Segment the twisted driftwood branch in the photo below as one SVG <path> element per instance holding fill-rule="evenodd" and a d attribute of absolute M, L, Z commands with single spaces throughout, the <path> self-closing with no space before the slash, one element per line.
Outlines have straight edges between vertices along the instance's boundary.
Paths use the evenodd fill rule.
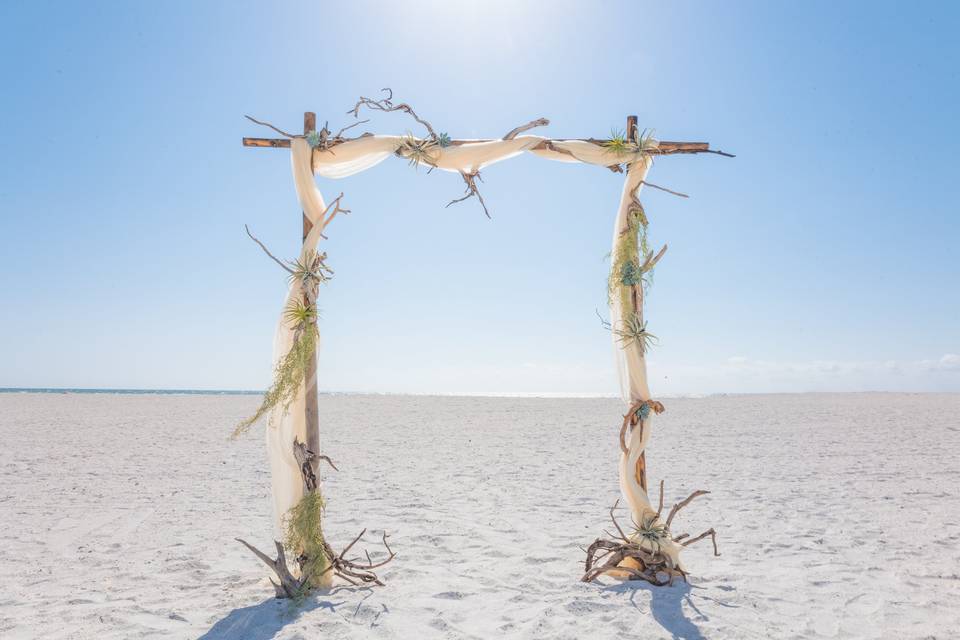
<path fill-rule="evenodd" d="M 721 555 L 718 550 L 716 540 L 716 534 L 715 529 L 711 528 L 694 538 L 682 543 L 682 546 L 685 547 L 709 536 L 712 538 L 713 547 L 715 556 Z M 688 537 L 689 534 L 684 534 L 684 537 Z"/>
<path fill-rule="evenodd" d="M 513 129 L 502 138 L 504 140 L 511 140 L 521 133 L 537 127 L 549 125 L 550 121 L 546 118 L 539 118 L 537 119 Z"/>
<path fill-rule="evenodd" d="M 280 129 L 275 126 L 269 122 L 261 121 L 248 115 L 243 116 L 253 122 L 259 125 L 267 127 L 286 137 L 290 139 L 304 137 L 301 135 L 297 135 L 291 134 Z"/>
<path fill-rule="evenodd" d="M 623 454 L 629 454 L 629 449 L 626 443 L 628 435 L 628 431 L 639 424 L 642 430 L 641 409 L 645 406 L 649 406 L 654 413 L 658 415 L 666 411 L 662 403 L 652 399 L 638 401 L 633 404 L 625 415 L 623 421 L 619 436 L 620 447 Z M 661 256 L 665 249 L 661 250 Z M 641 430 L 641 441 L 642 439 L 642 432 Z M 604 322 L 601 316 L 601 321 Z"/>
<path fill-rule="evenodd" d="M 282 261 L 272 254 L 262 241 L 253 235 L 247 224 L 244 225 L 247 235 L 257 244 L 258 244 L 265 254 L 291 275 L 293 275 L 294 271 Z"/>
<path fill-rule="evenodd" d="M 696 490 L 685 499 L 682 501 L 674 505 L 669 513 L 665 523 L 666 526 L 669 530 L 673 519 L 679 511 L 688 505 L 691 501 L 700 496 L 709 494 L 711 491 L 703 490 Z"/>
<path fill-rule="evenodd" d="M 665 244 L 655 256 L 652 251 L 648 252 L 644 262 L 641 266 L 641 273 L 646 273 L 653 269 L 666 252 L 668 245 Z"/>
<path fill-rule="evenodd" d="M 360 107 L 365 106 L 370 109 L 387 112 L 398 111 L 402 111 L 408 114 L 416 121 L 427 129 L 431 140 L 438 141 L 439 137 L 432 126 L 426 121 L 419 117 L 413 109 L 407 103 L 393 104 L 392 100 L 393 96 L 393 91 L 389 88 L 385 88 L 380 91 L 388 93 L 387 97 L 380 100 L 375 100 L 361 96 L 353 108 L 346 113 L 352 113 L 355 117 L 359 117 Z"/>
<path fill-rule="evenodd" d="M 343 138 L 342 134 L 346 131 L 352 128 L 371 121 L 368 119 L 363 119 L 365 120 L 360 120 L 344 127 L 339 130 L 336 135 L 331 138 L 334 140 L 342 140 Z"/>
<path fill-rule="evenodd" d="M 298 598 L 303 592 L 305 582 L 294 577 L 289 570 L 282 542 L 276 541 L 277 558 L 273 559 L 243 539 L 235 538 L 235 540 L 241 543 L 257 556 L 260 560 L 274 571 L 280 581 L 279 584 L 270 579 L 278 598 Z"/>
<path fill-rule="evenodd" d="M 689 195 L 666 188 L 649 182 L 645 180 L 641 180 L 641 184 L 666 192 L 679 197 L 685 198 L 689 198 Z"/>
<path fill-rule="evenodd" d="M 399 111 L 405 112 L 426 129 L 429 135 L 430 143 L 443 146 L 450 144 L 449 138 L 444 134 L 442 138 L 436 132 L 432 125 L 417 114 L 409 104 L 405 103 L 393 104 L 393 89 L 385 88 L 380 91 L 387 92 L 387 97 L 380 100 L 375 100 L 361 96 L 353 108 L 348 112 L 359 118 L 359 112 L 362 107 L 386 112 Z M 450 201 L 445 207 L 467 200 L 472 197 L 476 197 L 480 203 L 488 220 L 491 216 L 475 180 L 481 177 L 478 170 L 473 172 L 459 172 L 466 186 L 465 195 Z M 503 139 L 508 140 L 513 138 L 520 133 L 538 126 L 544 126 L 550 123 L 543 117 L 520 126 L 507 133 Z M 431 170 L 435 167 L 428 161 L 424 161 L 431 166 Z"/>
<path fill-rule="evenodd" d="M 657 519 L 659 519 L 661 515 L 664 503 L 664 487 L 665 481 L 661 480 L 659 487 L 659 497 L 658 508 L 656 514 Z"/>
<path fill-rule="evenodd" d="M 344 196 L 342 191 L 325 209 L 321 214 L 320 219 L 321 231 L 324 230 L 336 216 L 338 213 L 342 213 L 346 215 L 351 213 L 350 209 L 341 208 L 341 201 Z M 329 238 L 321 232 L 320 236 L 325 239 Z"/>
<path fill-rule="evenodd" d="M 461 172 L 461 175 L 466 185 L 465 195 L 461 197 L 450 201 L 445 207 L 446 208 L 452 205 L 463 201 L 475 196 L 477 197 L 482 207 L 487 218 L 491 218 L 488 209 L 482 196 L 476 184 L 476 179 L 482 179 L 478 170 L 471 173 Z"/>
<path fill-rule="evenodd" d="M 346 554 L 363 536 L 368 530 L 364 529 L 356 537 L 340 554 L 336 554 L 325 541 L 324 546 L 330 565 L 324 572 L 332 571 L 337 576 L 354 586 L 359 586 L 363 584 L 374 584 L 380 586 L 385 585 L 372 570 L 385 565 L 394 559 L 396 555 L 387 542 L 388 535 L 384 532 L 382 538 L 382 542 L 388 553 L 387 559 L 374 563 L 370 557 L 369 553 L 365 551 L 366 563 L 346 558 Z"/>

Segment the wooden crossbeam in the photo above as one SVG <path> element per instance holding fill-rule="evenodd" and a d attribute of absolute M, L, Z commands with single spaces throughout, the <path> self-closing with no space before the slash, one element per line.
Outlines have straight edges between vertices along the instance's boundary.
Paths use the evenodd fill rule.
<path fill-rule="evenodd" d="M 660 141 L 657 149 L 649 151 L 653 155 L 694 154 L 699 153 L 711 153 L 729 157 L 735 157 L 734 155 L 718 150 L 710 149 L 709 142 Z M 244 147 L 273 148 L 289 148 L 292 141 L 288 138 L 267 138 L 243 137 L 242 142 Z M 495 141 L 493 139 L 471 140 L 458 140 L 450 140 L 451 146 L 457 146 L 483 142 Z M 358 138 L 346 138 L 341 140 L 330 140 L 328 149 L 333 147 Z M 599 144 L 609 142 L 605 139 L 580 138 L 578 140 Z M 531 149 L 548 149 L 551 141 L 544 141 Z"/>

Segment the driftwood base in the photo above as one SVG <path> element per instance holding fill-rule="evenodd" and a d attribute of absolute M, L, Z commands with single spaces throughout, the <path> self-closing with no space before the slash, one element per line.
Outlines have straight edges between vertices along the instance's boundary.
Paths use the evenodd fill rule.
<path fill-rule="evenodd" d="M 634 528 L 631 535 L 626 535 L 613 514 L 619 501 L 610 509 L 610 517 L 618 535 L 607 532 L 610 538 L 598 538 L 587 548 L 584 572 L 581 581 L 590 582 L 602 575 L 608 575 L 629 580 L 642 580 L 657 586 L 671 586 L 675 578 L 680 577 L 686 582 L 687 574 L 670 553 L 664 551 L 667 546 L 684 548 L 707 537 L 711 537 L 715 556 L 719 556 L 715 530 L 711 528 L 692 539 L 687 532 L 671 538 L 670 527 L 676 514 L 698 496 L 705 495 L 709 491 L 699 490 L 673 506 L 665 522 L 660 520 L 663 504 L 663 483 L 661 481 L 659 507 L 655 513 L 652 508 L 641 524 L 633 522 Z"/>
<path fill-rule="evenodd" d="M 382 543 L 388 554 L 388 558 L 375 563 L 365 550 L 366 561 L 346 558 L 346 555 L 367 532 L 365 528 L 338 555 L 322 537 L 317 541 L 322 544 L 323 570 L 315 576 L 316 559 L 301 555 L 296 558 L 300 576 L 296 578 L 288 563 L 283 544 L 275 540 L 277 558 L 272 558 L 240 538 L 236 538 L 273 571 L 279 579 L 279 583 L 271 580 L 278 598 L 302 599 L 320 585 L 329 585 L 333 577 L 337 577 L 354 586 L 371 585 L 384 586 L 382 582 L 373 570 L 391 562 L 396 555 L 387 542 L 387 533 L 383 534 Z M 293 445 L 293 453 L 300 466 L 305 495 L 319 495 L 319 481 L 317 467 L 319 460 L 324 460 L 335 470 L 339 470 L 328 456 L 317 453 L 295 439 Z"/>
<path fill-rule="evenodd" d="M 337 555 L 327 543 L 324 544 L 328 565 L 319 576 L 313 576 L 304 571 L 299 578 L 294 576 L 287 562 L 282 542 L 276 541 L 277 558 L 272 558 L 244 540 L 236 539 L 253 553 L 277 575 L 279 583 L 272 581 L 277 598 L 301 599 L 309 594 L 318 579 L 331 572 L 335 576 L 354 586 L 369 585 L 385 585 L 373 570 L 389 563 L 396 555 L 387 542 L 387 533 L 383 534 L 382 543 L 387 551 L 389 557 L 376 563 L 371 560 L 369 553 L 365 551 L 366 561 L 355 559 L 349 559 L 345 556 L 350 550 L 366 534 L 366 528 Z M 297 558 L 301 567 L 306 566 L 305 558 Z"/>

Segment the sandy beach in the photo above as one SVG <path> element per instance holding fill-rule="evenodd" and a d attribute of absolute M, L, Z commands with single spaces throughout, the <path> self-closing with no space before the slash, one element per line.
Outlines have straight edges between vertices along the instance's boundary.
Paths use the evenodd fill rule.
<path fill-rule="evenodd" d="M 399 557 L 381 572 L 386 588 L 341 588 L 310 598 L 297 610 L 273 598 L 265 569 L 233 539 L 241 536 L 266 549 L 272 540 L 269 480 L 261 431 L 235 443 L 226 439 L 234 423 L 257 405 L 255 396 L 181 396 L 0 393 L 0 635 L 4 638 L 339 638 L 952 638 L 960 627 L 960 394 L 838 394 L 730 396 L 669 400 L 648 455 L 652 483 L 665 478 L 668 505 L 699 487 L 713 491 L 680 514 L 674 529 L 697 533 L 713 525 L 719 531 L 720 558 L 705 540 L 684 552 L 692 580 L 667 588 L 621 583 L 581 584 L 583 546 L 608 529 L 607 510 L 617 497 L 616 438 L 623 406 L 614 399 L 542 399 L 390 396 L 321 396 L 320 407 L 324 448 L 341 469 L 325 475 L 328 536 L 338 548 L 367 526 L 370 550 L 385 528 Z"/>

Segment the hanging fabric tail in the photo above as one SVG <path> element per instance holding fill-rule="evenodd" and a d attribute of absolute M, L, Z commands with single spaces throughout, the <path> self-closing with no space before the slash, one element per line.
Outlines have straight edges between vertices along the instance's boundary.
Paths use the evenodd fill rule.
<path fill-rule="evenodd" d="M 277 539 L 282 540 L 284 536 L 283 519 L 292 507 L 299 503 L 304 494 L 303 480 L 299 464 L 294 456 L 293 441 L 307 442 L 304 393 L 302 387 L 288 406 L 276 406 L 271 414 L 268 427 L 265 431 L 268 455 L 271 471 L 275 532 Z M 311 149 L 304 139 L 294 139 L 291 144 L 293 177 L 299 199 L 304 213 L 313 223 L 313 228 L 303 243 L 300 252 L 301 258 L 315 250 L 322 230 L 322 218 L 326 205 L 315 183 L 311 167 Z M 283 312 L 291 302 L 300 297 L 301 291 L 299 283 L 291 281 L 276 329 L 273 346 L 273 363 L 274 371 L 292 347 L 294 338 L 294 327 L 290 325 Z"/>

